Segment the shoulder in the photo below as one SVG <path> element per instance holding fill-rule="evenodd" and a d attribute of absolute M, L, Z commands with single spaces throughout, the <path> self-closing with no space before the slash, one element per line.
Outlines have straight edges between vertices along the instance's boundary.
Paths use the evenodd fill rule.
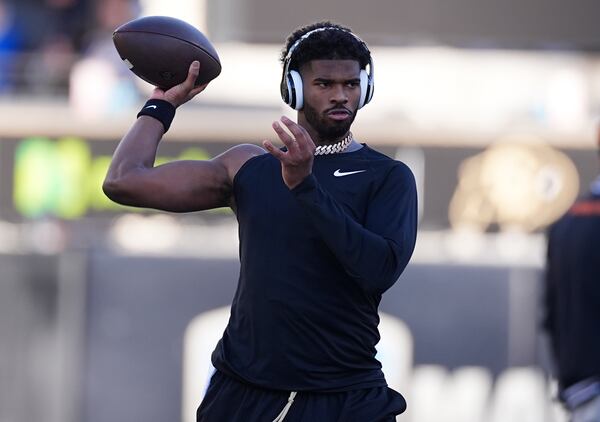
<path fill-rule="evenodd" d="M 247 143 L 237 145 L 227 150 L 220 155 L 223 159 L 236 160 L 247 160 L 255 156 L 262 155 L 267 152 L 261 147 L 257 145 L 253 144 L 245 144 Z"/>
<path fill-rule="evenodd" d="M 404 163 L 400 161 L 391 159 L 385 164 L 385 168 L 382 173 L 381 190 L 390 191 L 416 196 L 416 180 L 410 168 Z"/>
<path fill-rule="evenodd" d="M 365 143 L 360 151 L 366 156 L 370 159 L 375 160 L 379 160 L 385 162 L 389 161 L 391 162 L 395 161 L 394 159 L 383 153 L 373 148 L 367 144 Z"/>
<path fill-rule="evenodd" d="M 371 148 L 365 144 L 364 149 L 365 155 L 373 165 L 378 167 L 382 170 L 380 171 L 381 177 L 387 181 L 397 181 L 402 180 L 414 183 L 414 176 L 410 168 L 402 161 L 392 158 L 385 154 Z"/>
<path fill-rule="evenodd" d="M 572 224 L 578 224 L 596 221 L 596 225 L 598 220 L 589 217 L 592 217 L 600 218 L 600 198 L 590 194 L 578 198 L 564 214 L 563 214 L 553 223 L 548 227 L 547 231 L 548 237 L 553 237 L 555 233 L 572 231 Z"/>
<path fill-rule="evenodd" d="M 389 177 L 399 178 L 401 179 L 408 180 L 414 183 L 414 175 L 411 169 L 404 162 L 397 160 L 391 160 L 394 162 L 390 166 Z"/>
<path fill-rule="evenodd" d="M 253 144 L 239 144 L 227 150 L 213 159 L 225 167 L 229 176 L 229 180 L 233 181 L 237 173 L 246 162 L 252 158 L 266 154 L 266 151 L 262 148 Z"/>

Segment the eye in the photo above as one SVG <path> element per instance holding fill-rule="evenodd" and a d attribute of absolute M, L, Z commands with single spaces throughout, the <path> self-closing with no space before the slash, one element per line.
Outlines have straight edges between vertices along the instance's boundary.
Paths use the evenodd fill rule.
<path fill-rule="evenodd" d="M 350 82 L 346 83 L 347 87 L 352 88 L 356 88 L 360 86 L 360 83 L 356 81 L 352 81 Z"/>
<path fill-rule="evenodd" d="M 329 85 L 329 83 L 325 81 L 319 81 L 321 82 L 317 82 L 316 85 L 321 88 L 327 88 Z"/>

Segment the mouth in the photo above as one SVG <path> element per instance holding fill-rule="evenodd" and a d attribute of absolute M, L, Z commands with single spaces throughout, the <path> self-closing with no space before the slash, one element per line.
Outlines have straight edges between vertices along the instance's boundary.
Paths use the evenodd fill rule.
<path fill-rule="evenodd" d="M 350 111 L 344 108 L 338 108 L 330 110 L 325 114 L 330 118 L 330 119 L 338 121 L 342 121 L 350 118 L 352 114 Z"/>

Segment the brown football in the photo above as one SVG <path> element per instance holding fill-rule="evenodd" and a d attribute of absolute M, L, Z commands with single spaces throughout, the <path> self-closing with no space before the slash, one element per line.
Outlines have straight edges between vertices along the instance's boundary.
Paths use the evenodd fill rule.
<path fill-rule="evenodd" d="M 221 64 L 216 50 L 203 33 L 193 26 L 181 20 L 165 16 L 148 16 L 132 20 L 122 25 L 113 32 L 113 41 L 116 49 L 122 59 L 134 74 L 153 85 L 166 90 L 184 81 L 187 75 L 190 64 L 195 60 L 200 61 L 200 72 L 195 85 L 201 85 L 207 83 L 218 76 L 221 71 Z"/>

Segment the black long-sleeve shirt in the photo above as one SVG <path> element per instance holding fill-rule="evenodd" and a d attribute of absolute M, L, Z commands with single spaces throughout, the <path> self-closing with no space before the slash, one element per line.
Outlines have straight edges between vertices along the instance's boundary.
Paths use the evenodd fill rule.
<path fill-rule="evenodd" d="M 565 216 L 552 226 L 549 232 L 546 278 L 546 305 L 545 326 L 551 337 L 554 354 L 556 361 L 557 377 L 562 389 L 588 378 L 600 377 L 600 188 L 599 191 L 577 201 Z"/>
<path fill-rule="evenodd" d="M 291 191 L 282 181 L 280 163 L 269 154 L 253 158 L 244 164 L 235 177 L 234 191 L 239 229 L 241 271 L 228 326 L 213 355 L 213 363 L 217 369 L 242 380 L 265 388 L 300 391 L 340 391 L 386 385 L 380 364 L 375 357 L 375 345 L 379 341 L 377 309 L 383 292 L 396 281 L 407 264 L 415 246 L 417 223 L 417 204 L 414 178 L 407 166 L 364 146 L 355 152 L 315 157 L 312 175 Z"/>

